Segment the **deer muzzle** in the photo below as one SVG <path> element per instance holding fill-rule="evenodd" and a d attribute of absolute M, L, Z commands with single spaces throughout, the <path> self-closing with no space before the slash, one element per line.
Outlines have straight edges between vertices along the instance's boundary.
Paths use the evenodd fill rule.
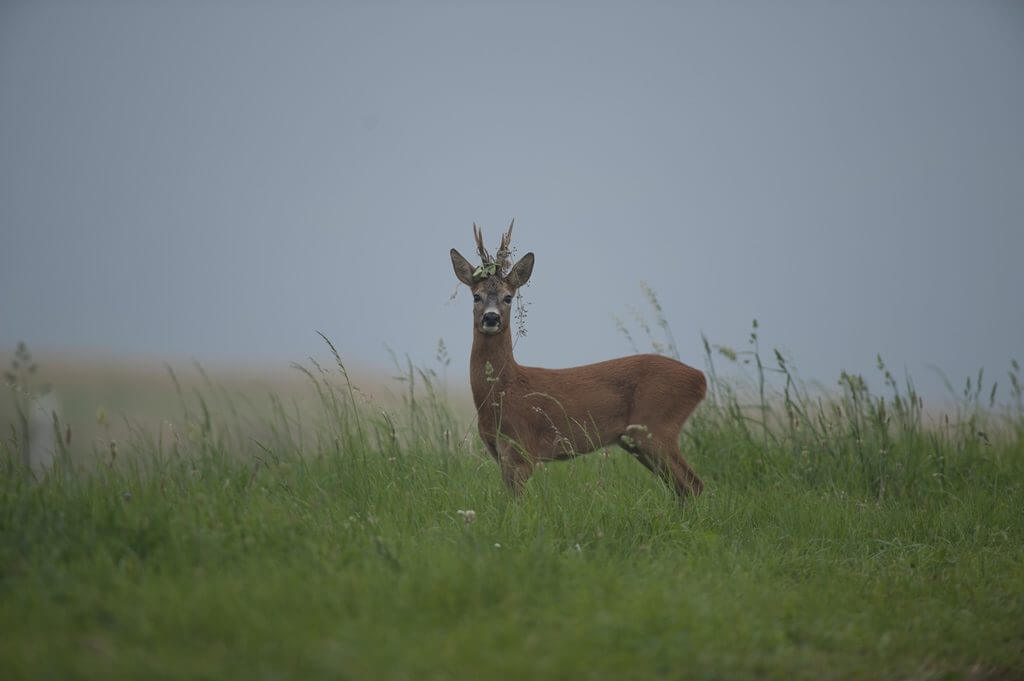
<path fill-rule="evenodd" d="M 500 331 L 501 323 L 501 315 L 494 309 L 489 307 L 483 314 L 481 318 L 481 330 L 485 333 L 496 333 Z"/>

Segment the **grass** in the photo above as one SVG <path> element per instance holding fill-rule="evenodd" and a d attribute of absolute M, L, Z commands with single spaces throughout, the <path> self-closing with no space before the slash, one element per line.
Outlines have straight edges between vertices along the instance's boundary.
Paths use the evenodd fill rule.
<path fill-rule="evenodd" d="M 844 374 L 833 396 L 815 395 L 800 383 L 785 358 L 763 359 L 755 327 L 747 352 L 707 345 L 711 394 L 684 431 L 684 452 L 708 485 L 703 497 L 680 506 L 667 488 L 622 452 L 610 451 L 540 468 L 519 500 L 510 498 L 466 423 L 454 415 L 433 372 L 407 367 L 403 404 L 383 412 L 349 383 L 343 365 L 304 367 L 317 408 L 294 411 L 281 402 L 256 424 L 246 420 L 222 390 L 183 392 L 174 429 L 139 430 L 113 454 L 104 440 L 66 447 L 53 470 L 36 480 L 20 466 L 17 436 L 4 443 L 0 498 L 0 662 L 3 678 L 476 679 L 508 678 L 859 679 L 1024 679 L 1024 422 L 1017 366 L 1011 372 L 1010 401 L 1002 406 L 975 380 L 948 419 L 930 414 L 910 384 L 898 386 L 880 361 L 886 396 L 871 394 L 862 378 Z M 753 368 L 748 382 L 725 379 L 715 360 Z"/>

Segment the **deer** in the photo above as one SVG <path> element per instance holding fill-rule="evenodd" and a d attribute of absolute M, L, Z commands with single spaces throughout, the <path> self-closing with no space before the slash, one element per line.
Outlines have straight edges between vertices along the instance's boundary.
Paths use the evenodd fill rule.
<path fill-rule="evenodd" d="M 454 248 L 449 252 L 457 280 L 470 288 L 473 298 L 473 339 L 470 357 L 470 385 L 477 413 L 479 435 L 498 464 L 504 484 L 518 497 L 538 463 L 564 460 L 616 444 L 665 481 L 681 500 L 701 494 L 704 484 L 685 460 L 679 448 L 680 432 L 687 419 L 705 396 L 708 384 L 702 371 L 659 354 L 640 354 L 559 370 L 519 365 L 514 359 L 510 319 L 514 297 L 530 278 L 535 262 L 534 252 L 528 252 L 510 267 L 512 221 L 493 257 L 484 246 L 482 231 L 474 223 L 473 231 L 481 266 L 475 267 Z"/>

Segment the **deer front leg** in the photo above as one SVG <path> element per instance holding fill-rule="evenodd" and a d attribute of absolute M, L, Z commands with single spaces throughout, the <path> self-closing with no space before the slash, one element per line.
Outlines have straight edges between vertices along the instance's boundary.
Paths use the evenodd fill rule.
<path fill-rule="evenodd" d="M 502 442 L 497 445 L 498 453 L 497 459 L 501 470 L 502 479 L 511 492 L 516 496 L 521 496 L 525 483 L 532 474 L 534 465 L 531 459 L 513 442 Z"/>

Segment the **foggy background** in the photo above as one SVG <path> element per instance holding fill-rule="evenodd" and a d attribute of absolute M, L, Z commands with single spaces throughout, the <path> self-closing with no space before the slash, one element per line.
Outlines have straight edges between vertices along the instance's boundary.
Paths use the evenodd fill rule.
<path fill-rule="evenodd" d="M 631 352 L 613 319 L 645 307 L 641 280 L 658 292 L 684 361 L 703 367 L 700 336 L 742 349 L 755 316 L 765 345 L 790 352 L 804 376 L 832 385 L 841 368 L 873 374 L 875 353 L 933 387 L 927 365 L 938 365 L 958 382 L 980 367 L 1002 377 L 1011 357 L 1024 358 L 1024 5 L 1017 2 L 700 3 L 589 5 L 581 3 L 69 3 L 8 1 L 0 4 L 0 354 L 25 339 L 44 363 L 49 355 L 284 366 L 325 350 L 313 330 L 328 333 L 348 362 L 365 367 L 388 366 L 385 345 L 429 363 L 442 336 L 452 357 L 452 377 L 465 376 L 471 339 L 469 295 L 448 301 L 456 286 L 447 250 L 473 257 L 471 223 L 481 224 L 491 250 L 513 216 L 518 254 L 534 250 L 538 260 L 528 289 L 528 336 L 516 345 L 519 363 L 555 367 L 581 364 Z"/>

